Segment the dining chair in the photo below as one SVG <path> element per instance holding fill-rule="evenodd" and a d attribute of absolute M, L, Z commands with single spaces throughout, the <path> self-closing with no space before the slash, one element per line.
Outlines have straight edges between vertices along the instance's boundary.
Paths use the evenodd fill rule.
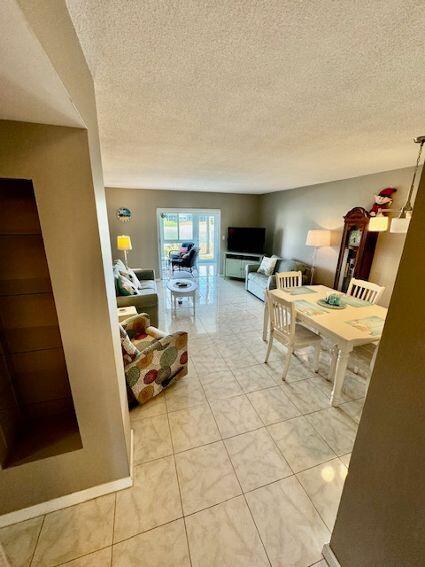
<path fill-rule="evenodd" d="M 382 295 L 386 288 L 376 284 L 363 280 L 352 278 L 349 285 L 348 289 L 346 293 L 356 298 L 367 301 L 372 304 L 376 304 Z"/>
<path fill-rule="evenodd" d="M 276 273 L 276 283 L 277 289 L 300 287 L 302 284 L 302 271 L 290 271 L 288 272 L 280 272 Z"/>
<path fill-rule="evenodd" d="M 315 350 L 313 365 L 314 372 L 318 372 L 320 355 L 321 337 L 305 327 L 296 323 L 296 315 L 295 304 L 282 298 L 276 296 L 266 291 L 266 298 L 268 305 L 270 324 L 270 334 L 265 361 L 267 363 L 271 350 L 274 338 L 286 347 L 288 352 L 283 371 L 282 380 L 285 380 L 288 372 L 292 354 L 296 349 L 314 346 Z"/>

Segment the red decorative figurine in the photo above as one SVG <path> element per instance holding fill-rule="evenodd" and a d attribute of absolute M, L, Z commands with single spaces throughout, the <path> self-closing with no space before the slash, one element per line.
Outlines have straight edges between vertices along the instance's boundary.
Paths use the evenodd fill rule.
<path fill-rule="evenodd" d="M 374 196 L 375 200 L 374 204 L 369 212 L 371 216 L 376 216 L 382 208 L 384 210 L 390 208 L 392 204 L 393 200 L 392 195 L 398 190 L 392 187 L 388 187 L 378 192 L 380 193 Z"/>

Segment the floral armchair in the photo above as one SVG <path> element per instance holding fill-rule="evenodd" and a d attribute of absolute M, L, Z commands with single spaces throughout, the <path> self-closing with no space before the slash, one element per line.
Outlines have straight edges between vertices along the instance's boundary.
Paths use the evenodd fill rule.
<path fill-rule="evenodd" d="M 139 314 L 124 320 L 120 326 L 121 343 L 128 394 L 130 403 L 138 402 L 142 405 L 158 394 L 176 380 L 181 378 L 187 374 L 188 353 L 187 348 L 188 336 L 186 332 L 178 332 L 168 335 L 151 326 L 148 314 Z"/>

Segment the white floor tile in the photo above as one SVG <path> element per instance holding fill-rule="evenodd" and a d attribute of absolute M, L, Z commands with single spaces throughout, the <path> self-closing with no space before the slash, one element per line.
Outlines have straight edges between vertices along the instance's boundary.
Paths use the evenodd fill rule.
<path fill-rule="evenodd" d="M 180 519 L 163 526 L 158 527 L 148 532 L 137 535 L 113 546 L 112 567 L 164 567 L 168 566 L 179 567 L 190 567 L 190 562 L 184 520 Z"/>
<path fill-rule="evenodd" d="M 206 396 L 209 401 L 227 399 L 242 394 L 242 389 L 230 370 L 210 373 L 209 374 L 201 375 L 199 379 L 204 389 Z"/>
<path fill-rule="evenodd" d="M 266 365 L 257 364 L 243 369 L 238 369 L 233 371 L 236 379 L 245 393 L 247 393 L 259 390 L 276 386 L 276 383 L 265 366 Z"/>
<path fill-rule="evenodd" d="M 332 532 L 334 525 L 344 483 L 347 473 L 347 467 L 338 459 L 333 460 L 297 474 L 298 478 L 323 520 Z"/>
<path fill-rule="evenodd" d="M 111 565 L 112 547 L 111 546 L 98 551 L 84 556 L 74 560 L 63 565 L 67 567 L 108 567 Z"/>
<path fill-rule="evenodd" d="M 111 545 L 112 541 L 115 495 L 110 494 L 71 507 L 56 511 L 46 515 L 44 521 L 34 555 L 32 565 L 57 565 Z"/>
<path fill-rule="evenodd" d="M 269 563 L 253 520 L 243 497 L 238 497 L 195 514 L 186 518 L 188 538 L 192 562 L 192 567 L 268 567 Z"/>
<path fill-rule="evenodd" d="M 134 433 L 134 464 L 138 464 L 173 454 L 170 432 L 168 422 L 168 418 L 166 414 L 162 414 L 154 417 L 148 417 L 134 421 L 132 425 Z"/>
<path fill-rule="evenodd" d="M 220 435 L 208 404 L 203 404 L 189 409 L 172 412 L 168 414 L 174 450 L 177 453 L 195 447 L 216 441 L 220 439 Z"/>
<path fill-rule="evenodd" d="M 281 388 L 276 386 L 276 387 L 253 392 L 248 394 L 248 397 L 255 409 L 265 425 L 271 424 L 292 418 L 301 414 L 299 411 L 283 392 Z"/>
<path fill-rule="evenodd" d="M 38 517 L 6 527 L 0 529 L 0 543 L 2 544 L 8 560 L 12 567 L 28 567 L 31 561 L 43 521 L 43 517 Z"/>
<path fill-rule="evenodd" d="M 286 383 L 282 383 L 281 387 L 284 393 L 302 414 L 311 413 L 318 410 L 328 408 L 330 404 L 329 399 L 326 395 L 309 380 L 301 380 L 296 382 Z"/>
<path fill-rule="evenodd" d="M 206 399 L 203 388 L 196 374 L 190 373 L 177 382 L 165 390 L 165 397 L 166 407 L 168 412 L 176 411 L 196 406 L 206 402 Z"/>
<path fill-rule="evenodd" d="M 324 544 L 329 541 L 330 533 L 295 476 L 288 478 L 258 489 L 246 495 L 247 501 L 273 567 L 307 567 L 322 559 L 321 552 Z"/>
<path fill-rule="evenodd" d="M 306 418 L 327 443 L 335 452 L 338 455 L 346 454 L 352 450 L 357 431 L 357 426 L 356 422 L 338 407 L 331 407 L 306 416 Z"/>
<path fill-rule="evenodd" d="M 296 418 L 272 425 L 267 428 L 280 450 L 294 472 L 298 472 L 324 462 L 330 460 L 336 456 L 334 452 L 324 441 L 304 417 L 302 416 Z"/>
<path fill-rule="evenodd" d="M 114 536 L 115 543 L 176 519 L 182 516 L 181 502 L 174 461 L 173 457 L 166 457 L 134 467 L 134 483 L 132 487 L 116 493 L 116 502 Z"/>
<path fill-rule="evenodd" d="M 183 452 L 176 456 L 176 463 L 181 492 L 184 514 L 187 515 L 234 497 L 242 492 L 222 441 Z"/>
<path fill-rule="evenodd" d="M 259 428 L 263 425 L 260 419 L 246 396 L 244 395 L 224 400 L 220 400 L 214 401 L 210 404 L 222 438 L 226 438 Z"/>
<path fill-rule="evenodd" d="M 237 476 L 244 492 L 246 492 L 291 475 L 292 472 L 288 464 L 283 457 L 265 428 L 263 428 L 227 439 L 225 443 Z"/>

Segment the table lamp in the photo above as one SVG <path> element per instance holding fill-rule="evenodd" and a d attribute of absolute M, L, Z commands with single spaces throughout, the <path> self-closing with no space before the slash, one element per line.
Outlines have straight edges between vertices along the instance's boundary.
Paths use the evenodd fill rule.
<path fill-rule="evenodd" d="M 306 241 L 306 245 L 314 247 L 312 267 L 311 273 L 310 284 L 314 283 L 313 282 L 314 274 L 316 265 L 316 261 L 317 251 L 319 247 L 330 246 L 331 234 L 329 230 L 318 229 L 308 230 Z"/>
<path fill-rule="evenodd" d="M 125 252 L 124 253 L 125 264 L 128 270 L 129 265 L 128 267 L 127 251 L 132 250 L 132 245 L 130 236 L 126 235 L 118 235 L 117 238 L 117 249 Z"/>

